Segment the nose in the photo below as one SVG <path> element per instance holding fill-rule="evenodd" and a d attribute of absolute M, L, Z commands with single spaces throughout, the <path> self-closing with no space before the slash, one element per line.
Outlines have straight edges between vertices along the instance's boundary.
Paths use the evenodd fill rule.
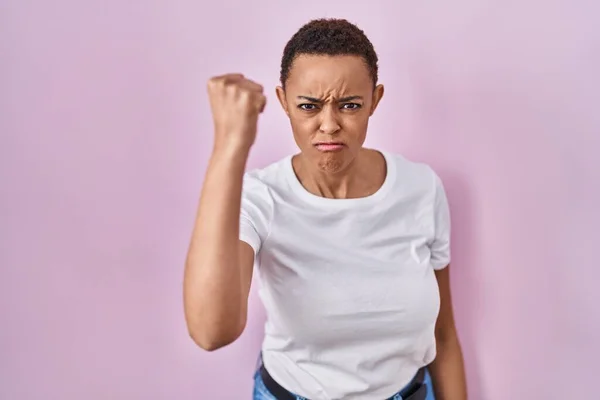
<path fill-rule="evenodd" d="M 320 124 L 319 131 L 324 134 L 334 134 L 338 132 L 341 128 L 339 122 L 337 113 L 334 107 L 324 107 L 321 113 L 321 119 Z"/>

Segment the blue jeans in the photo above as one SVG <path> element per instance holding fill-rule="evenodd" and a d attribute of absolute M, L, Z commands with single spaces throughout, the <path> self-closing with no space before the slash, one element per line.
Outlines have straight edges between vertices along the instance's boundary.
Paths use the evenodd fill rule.
<path fill-rule="evenodd" d="M 261 377 L 259 372 L 257 371 L 254 377 L 255 383 L 253 393 L 253 400 L 277 400 L 268 390 L 265 385 Z M 435 400 L 435 397 L 433 393 L 433 388 L 430 373 L 426 371 L 424 383 L 427 387 L 428 391 L 427 395 L 426 400 Z M 394 400 L 404 400 L 399 393 L 393 396 Z M 303 397 L 296 395 L 296 400 L 305 400 Z"/>

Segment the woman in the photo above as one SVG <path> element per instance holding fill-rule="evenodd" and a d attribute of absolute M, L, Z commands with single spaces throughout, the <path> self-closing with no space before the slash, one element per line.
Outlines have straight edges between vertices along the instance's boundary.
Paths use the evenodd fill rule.
<path fill-rule="evenodd" d="M 300 29 L 288 42 L 281 62 L 281 86 L 275 91 L 289 121 L 300 152 L 260 170 L 244 173 L 248 155 L 255 138 L 258 117 L 266 104 L 262 86 L 236 73 L 210 79 L 208 87 L 215 128 L 214 148 L 203 187 L 200 204 L 186 264 L 184 291 L 186 319 L 191 336 L 201 348 L 213 351 L 237 340 L 246 325 L 248 297 L 254 265 L 259 273 L 261 284 L 260 293 L 267 315 L 261 363 L 255 377 L 254 399 L 425 399 L 466 400 L 466 392 L 462 357 L 453 319 L 449 281 L 449 212 L 441 180 L 427 165 L 410 162 L 400 156 L 363 147 L 369 121 L 385 91 L 378 82 L 376 54 L 370 41 L 358 27 L 344 20 L 314 20 Z"/>

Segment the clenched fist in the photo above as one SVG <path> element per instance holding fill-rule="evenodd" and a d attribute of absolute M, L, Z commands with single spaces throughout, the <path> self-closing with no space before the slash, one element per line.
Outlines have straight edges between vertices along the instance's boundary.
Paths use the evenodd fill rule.
<path fill-rule="evenodd" d="M 249 149 L 254 142 L 256 136 L 258 117 L 265 107 L 266 99 L 263 93 L 263 87 L 239 74 L 228 74 L 210 79 L 208 83 L 208 93 L 212 111 L 215 131 L 215 146 L 222 146 Z"/>

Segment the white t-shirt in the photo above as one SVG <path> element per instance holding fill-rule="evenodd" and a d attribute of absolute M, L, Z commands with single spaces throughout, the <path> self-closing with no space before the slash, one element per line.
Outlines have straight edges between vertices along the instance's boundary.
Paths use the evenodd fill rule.
<path fill-rule="evenodd" d="M 253 247 L 256 255 L 255 265 L 260 281 L 259 293 L 268 315 L 262 349 L 264 365 L 275 380 L 287 390 L 313 400 L 346 399 L 379 400 L 389 397 L 404 387 L 419 369 L 432 361 L 436 353 L 434 328 L 439 310 L 439 291 L 434 271 L 448 266 L 450 225 L 448 204 L 441 181 L 428 165 L 409 161 L 401 156 L 382 152 L 386 160 L 388 172 L 381 188 L 371 196 L 354 199 L 329 199 L 313 195 L 304 188 L 294 173 L 290 156 L 265 168 L 245 173 L 239 237 Z"/>

